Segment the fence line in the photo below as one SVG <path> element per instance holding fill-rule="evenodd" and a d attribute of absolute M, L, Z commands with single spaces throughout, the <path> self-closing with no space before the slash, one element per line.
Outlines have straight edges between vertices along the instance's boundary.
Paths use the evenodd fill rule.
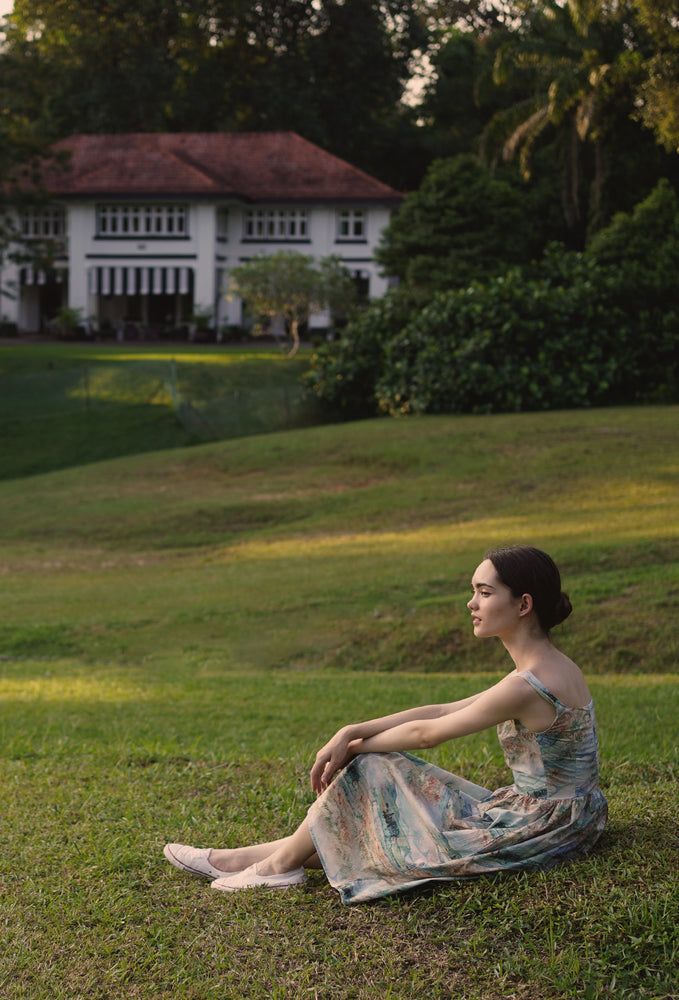
<path fill-rule="evenodd" d="M 319 423 L 318 405 L 301 386 L 293 384 L 255 389 L 223 389 L 210 395 L 193 395 L 183 384 L 181 367 L 173 360 L 163 361 L 142 361 L 121 365 L 98 364 L 65 369 L 57 368 L 22 374 L 0 375 L 0 419 L 42 422 L 72 415 L 110 411 L 114 421 L 116 408 L 155 406 L 164 406 L 172 410 L 180 424 L 194 437 L 207 440 L 247 435 Z"/>

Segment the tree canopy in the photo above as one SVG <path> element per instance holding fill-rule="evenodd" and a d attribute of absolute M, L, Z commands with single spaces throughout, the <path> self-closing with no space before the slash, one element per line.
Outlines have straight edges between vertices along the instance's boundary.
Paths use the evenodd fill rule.
<path fill-rule="evenodd" d="M 300 342 L 300 327 L 307 322 L 312 312 L 328 310 L 346 313 L 355 296 L 355 287 L 350 275 L 337 258 L 328 256 L 316 264 L 312 257 L 295 252 L 281 251 L 273 254 L 258 256 L 230 272 L 231 291 L 244 299 L 249 312 L 256 317 L 266 317 L 271 320 L 281 316 L 292 339 L 291 357 L 297 352 Z"/>
<path fill-rule="evenodd" d="M 199 4 L 185 0 L 66 0 L 46 5 L 39 0 L 16 0 L 14 12 L 5 25 L 0 67 L 26 117 L 51 140 L 82 132 L 295 130 L 321 146 L 394 183 L 407 184 L 415 182 L 407 157 L 397 169 L 390 151 L 395 143 L 415 138 L 415 117 L 400 101 L 409 78 L 411 57 L 418 48 L 427 48 L 429 31 L 418 5 L 399 0 L 216 0 Z"/>
<path fill-rule="evenodd" d="M 652 129 L 660 142 L 669 150 L 676 151 L 679 145 L 679 0 L 633 0 L 640 23 L 647 29 L 653 49 L 644 64 L 644 75 L 638 92 L 639 119 Z"/>
<path fill-rule="evenodd" d="M 489 163 L 516 155 L 531 184 L 558 163 L 563 181 L 563 208 L 572 228 L 600 227 L 617 211 L 634 205 L 618 203 L 629 190 L 642 199 L 665 170 L 656 143 L 675 154 L 679 138 L 677 0 L 359 0 L 139 0 L 133 5 L 124 0 L 18 0 L 0 32 L 0 97 L 5 145 L 27 129 L 48 142 L 77 132 L 292 130 L 404 191 L 416 188 L 434 158 L 484 151 Z M 414 75 L 424 66 L 427 77 L 423 91 L 413 90 Z"/>
<path fill-rule="evenodd" d="M 517 188 L 495 177 L 469 153 L 449 159 L 435 161 L 418 190 L 409 194 L 386 230 L 376 256 L 387 272 L 398 277 L 408 289 L 426 296 L 439 289 L 465 286 L 471 281 L 501 272 L 513 264 L 525 261 L 541 249 L 538 241 L 531 245 L 532 228 L 524 216 L 524 199 Z"/>

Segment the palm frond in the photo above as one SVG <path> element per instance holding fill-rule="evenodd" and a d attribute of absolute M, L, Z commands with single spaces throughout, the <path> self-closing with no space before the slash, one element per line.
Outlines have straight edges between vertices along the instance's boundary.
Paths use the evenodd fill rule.
<path fill-rule="evenodd" d="M 549 118 L 549 104 L 544 104 L 518 126 L 506 140 L 503 147 L 503 160 L 508 161 L 514 158 L 518 149 L 527 143 L 533 144 L 535 139 L 545 126 Z"/>

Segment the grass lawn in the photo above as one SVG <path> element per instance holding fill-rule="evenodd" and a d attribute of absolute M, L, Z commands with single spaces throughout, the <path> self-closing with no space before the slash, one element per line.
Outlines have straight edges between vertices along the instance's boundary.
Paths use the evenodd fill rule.
<path fill-rule="evenodd" d="M 163 344 L 40 343 L 0 342 L 0 480 L 99 461 L 108 458 L 309 424 L 318 421 L 318 409 L 299 385 L 299 376 L 308 364 L 308 351 L 288 360 L 278 348 L 259 344 L 246 347 Z"/>
<path fill-rule="evenodd" d="M 1 989 L 6 1000 L 213 1000 L 420 998 L 459 1000 L 677 997 L 679 900 L 677 870 L 679 579 L 679 457 L 676 406 L 500 416 L 374 421 L 256 436 L 117 459 L 0 482 L 0 560 L 4 612 L 0 625 L 0 855 Z M 576 611 L 554 637 L 589 673 L 601 732 L 603 782 L 610 806 L 610 825 L 592 856 L 554 871 L 452 885 L 347 909 L 318 872 L 301 891 L 223 895 L 169 867 L 160 853 L 166 839 L 199 844 L 234 843 L 288 832 L 312 801 L 306 775 L 317 746 L 345 721 L 471 693 L 509 667 L 497 645 L 473 642 L 465 607 L 471 574 L 487 546 L 525 540 L 549 549 L 560 564 Z M 432 750 L 430 758 L 489 787 L 505 783 L 507 775 L 493 731 Z"/>

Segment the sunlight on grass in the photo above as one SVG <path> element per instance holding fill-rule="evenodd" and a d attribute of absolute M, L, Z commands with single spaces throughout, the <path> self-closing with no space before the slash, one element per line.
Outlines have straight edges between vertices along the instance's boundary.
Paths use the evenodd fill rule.
<path fill-rule="evenodd" d="M 582 500 L 582 507 L 559 513 L 558 519 L 542 505 L 540 516 L 532 513 L 521 516 L 460 521 L 395 532 L 369 532 L 308 537 L 300 536 L 278 540 L 249 540 L 222 549 L 222 557 L 226 559 L 295 559 L 318 558 L 339 554 L 343 557 L 395 554 L 440 554 L 446 550 L 454 553 L 476 547 L 480 554 L 495 543 L 532 539 L 534 544 L 553 544 L 561 540 L 613 542 L 679 538 L 678 500 L 669 488 L 665 491 L 657 490 L 655 505 L 644 495 L 644 507 L 632 495 L 624 496 L 620 489 L 618 504 L 611 500 L 610 505 L 600 496 L 596 502 Z"/>
<path fill-rule="evenodd" d="M 269 360 L 280 361 L 283 356 L 281 349 L 272 348 L 252 349 L 226 348 L 214 349 L 189 348 L 184 350 L 180 347 L 173 346 L 161 351 L 145 350 L 143 354 L 143 361 L 164 361 L 173 360 L 179 363 L 192 364 L 215 364 L 222 365 L 239 364 L 245 361 L 254 361 Z M 101 350 L 97 351 L 97 361 L 116 362 L 139 362 L 141 356 L 131 351 L 126 353 L 124 349 L 119 351 L 114 350 L 109 353 Z"/>
<path fill-rule="evenodd" d="M 13 678 L 0 678 L 0 695 L 5 702 L 33 701 L 54 702 L 86 702 L 91 703 L 148 702 L 161 699 L 167 695 L 167 691 L 159 688 L 152 691 L 139 684 L 135 685 L 120 678 L 112 680 L 98 674 L 92 677 L 76 676 L 59 676 L 49 670 L 44 676 L 21 680 Z"/>
<path fill-rule="evenodd" d="M 155 746 L 155 753 L 171 758 L 188 750 L 203 757 L 227 758 L 243 751 L 258 758 L 276 757 L 282 752 L 307 758 L 320 741 L 351 715 L 370 716 L 418 702 L 438 701 L 473 693 L 502 676 L 474 673 L 448 673 L 372 675 L 333 670 L 293 672 L 234 669 L 222 656 L 188 658 L 184 656 L 164 659 L 164 669 L 134 670 L 93 665 L 86 674 L 77 660 L 24 661 L 22 675 L 0 678 L 0 726 L 4 757 L 91 752 L 116 758 L 133 746 Z M 602 759 L 619 768 L 639 760 L 677 762 L 678 749 L 672 737 L 672 725 L 679 709 L 679 675 L 599 675 L 591 678 L 602 742 Z M 436 748 L 423 754 L 448 769 L 477 770 L 484 759 L 502 767 L 502 757 L 492 730 Z"/>
<path fill-rule="evenodd" d="M 125 372 L 115 367 L 103 368 L 96 366 L 89 371 L 87 379 L 82 379 L 76 383 L 66 393 L 67 398 L 83 401 L 87 404 L 94 405 L 99 402 L 120 403 L 151 405 L 172 408 L 173 402 L 167 386 L 167 380 L 160 373 L 150 374 L 145 378 L 137 372 L 134 381 L 125 378 Z"/>

